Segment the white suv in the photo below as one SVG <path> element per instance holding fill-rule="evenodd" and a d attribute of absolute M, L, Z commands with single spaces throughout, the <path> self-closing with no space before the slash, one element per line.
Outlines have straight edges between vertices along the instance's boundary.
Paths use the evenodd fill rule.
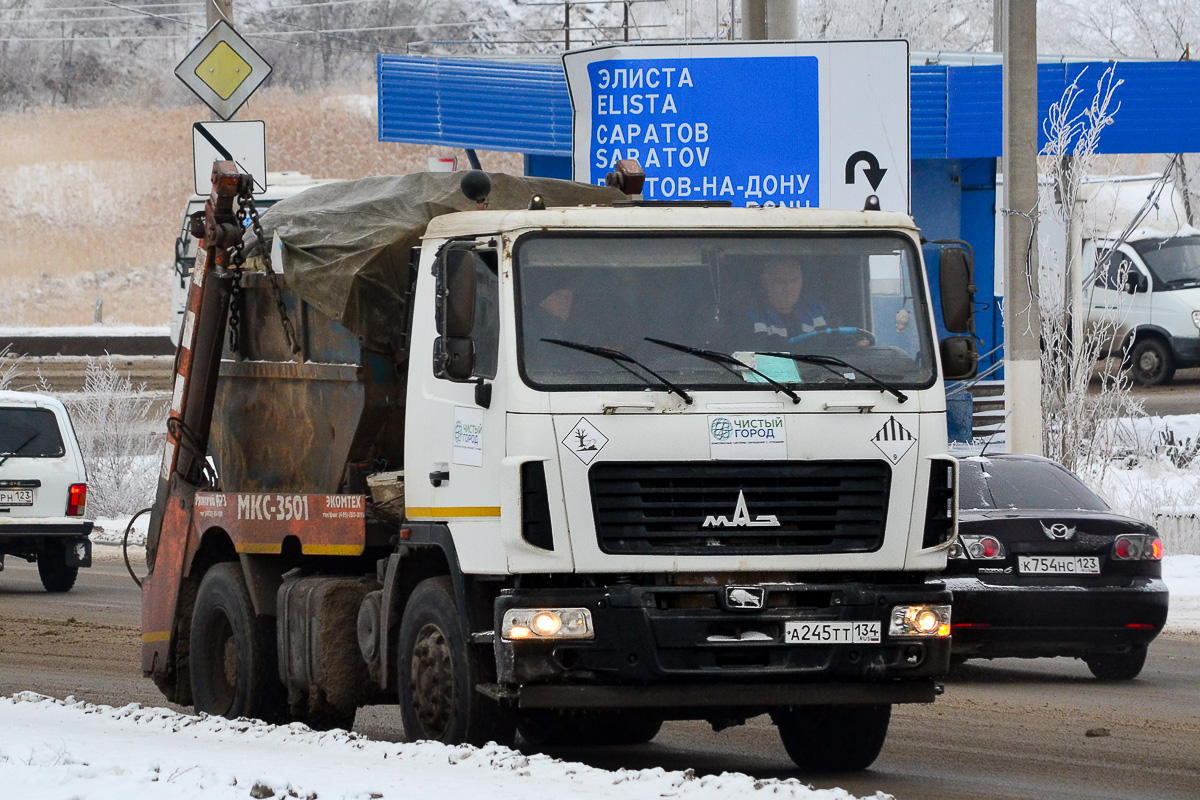
<path fill-rule="evenodd" d="M 94 523 L 84 519 L 87 494 L 85 466 L 67 410 L 58 399 L 37 393 L 0 391 L 0 571 L 6 554 L 36 562 L 43 585 L 49 592 L 64 592 L 72 589 L 80 567 L 91 567 L 91 545 L 89 537 Z"/>

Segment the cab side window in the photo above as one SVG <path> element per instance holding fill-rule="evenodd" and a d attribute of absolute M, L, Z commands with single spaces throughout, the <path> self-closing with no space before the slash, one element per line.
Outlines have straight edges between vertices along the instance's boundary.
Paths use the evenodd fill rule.
<path fill-rule="evenodd" d="M 1101 261 L 1097 268 L 1098 276 L 1095 282 L 1097 287 L 1118 291 L 1123 290 L 1126 284 L 1128 275 L 1136 269 L 1130 260 L 1119 252 L 1109 252 L 1104 257 L 1108 262 Z"/>

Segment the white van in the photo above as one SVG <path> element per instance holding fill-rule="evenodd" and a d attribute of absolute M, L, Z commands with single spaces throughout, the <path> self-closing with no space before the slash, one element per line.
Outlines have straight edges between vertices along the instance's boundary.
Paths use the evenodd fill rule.
<path fill-rule="evenodd" d="M 197 255 L 196 241 L 191 232 L 190 220 L 194 214 L 203 212 L 207 195 L 191 195 L 186 205 L 179 235 L 176 240 L 174 270 L 171 288 L 171 303 L 170 336 L 172 343 L 177 346 L 186 308 L 191 271 Z M 336 182 L 341 179 L 316 179 L 306 174 L 294 171 L 268 172 L 266 191 L 262 195 L 255 195 L 255 205 L 260 213 L 281 200 L 292 197 L 313 186 Z"/>
<path fill-rule="evenodd" d="M 50 592 L 66 592 L 74 586 L 80 567 L 91 567 L 91 545 L 89 537 L 94 523 L 86 519 L 87 485 L 85 466 L 74 430 L 65 406 L 55 398 L 37 393 L 0 391 L 0 571 L 5 557 L 11 555 L 36 563 L 43 586 Z"/>
<path fill-rule="evenodd" d="M 1170 382 L 1177 368 L 1200 367 L 1200 229 L 1190 225 L 1184 197 L 1175 183 L 1159 174 L 1089 178 L 1080 186 L 1078 198 L 1081 234 L 1082 293 L 1088 327 L 1099 330 L 1109 344 L 1102 356 L 1123 357 L 1135 383 L 1146 386 Z M 1059 217 L 1043 205 L 1039 220 L 1039 257 L 1052 276 L 1069 258 L 1066 232 Z M 1004 264 L 1003 237 L 996 236 L 996 264 Z M 1049 193 L 1043 177 L 1043 201 Z M 1001 286 L 1002 272 L 997 272 L 997 287 Z"/>
<path fill-rule="evenodd" d="M 1090 298 L 1089 322 L 1093 324 L 1106 319 L 1116 326 L 1113 355 L 1126 352 L 1132 378 L 1140 385 L 1147 386 L 1170 382 L 1177 368 L 1200 367 L 1200 229 L 1185 226 L 1168 236 L 1152 231 L 1137 231 L 1123 242 L 1113 239 L 1086 240 L 1083 245 L 1083 265 L 1097 265 L 1089 286 L 1084 291 Z"/>

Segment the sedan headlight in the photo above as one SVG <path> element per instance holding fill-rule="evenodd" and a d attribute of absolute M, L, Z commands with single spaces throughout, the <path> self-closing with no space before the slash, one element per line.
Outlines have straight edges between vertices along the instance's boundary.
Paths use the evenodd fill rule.
<path fill-rule="evenodd" d="M 888 633 L 889 637 L 948 637 L 951 631 L 951 605 L 914 605 L 912 606 L 897 606 L 893 608 Z"/>
<path fill-rule="evenodd" d="M 1192 320 L 1194 325 L 1200 330 L 1200 311 L 1192 311 Z"/>
<path fill-rule="evenodd" d="M 594 639 L 595 635 L 590 610 L 583 608 L 536 608 L 534 609 L 511 609 L 505 612 L 502 620 L 501 633 L 503 639 L 507 641 L 527 640 Z"/>

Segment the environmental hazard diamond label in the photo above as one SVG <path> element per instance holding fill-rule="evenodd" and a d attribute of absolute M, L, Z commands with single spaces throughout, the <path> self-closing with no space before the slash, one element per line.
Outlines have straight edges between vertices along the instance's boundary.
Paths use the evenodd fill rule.
<path fill-rule="evenodd" d="M 916 442 L 915 437 L 892 415 L 872 439 L 873 444 L 884 454 L 893 465 L 898 464 Z"/>
<path fill-rule="evenodd" d="M 580 418 L 561 443 L 574 454 L 584 465 L 590 464 L 608 442 L 608 438 L 585 418 Z"/>

